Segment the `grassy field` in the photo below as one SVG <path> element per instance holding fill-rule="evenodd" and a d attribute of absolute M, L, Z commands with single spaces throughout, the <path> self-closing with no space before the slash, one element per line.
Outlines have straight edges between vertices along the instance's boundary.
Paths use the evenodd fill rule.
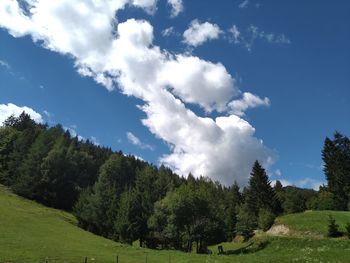
<path fill-rule="evenodd" d="M 127 246 L 96 236 L 77 227 L 75 218 L 71 214 L 42 206 L 34 202 L 23 199 L 17 196 L 0 186 L 0 262 L 11 262 L 24 263 L 45 262 L 45 258 L 49 258 L 48 262 L 67 263 L 84 262 L 84 258 L 88 257 L 88 262 L 115 262 L 118 254 L 119 263 L 139 263 L 146 262 L 146 256 L 148 263 L 179 263 L 192 262 L 197 263 L 208 262 L 212 263 L 257 262 L 350 262 L 350 241 L 343 239 L 317 239 L 282 237 L 263 237 L 255 238 L 251 243 L 226 243 L 222 244 L 227 255 L 217 255 L 217 246 L 211 247 L 213 254 L 207 255 L 188 254 L 176 251 L 159 251 Z"/>
<path fill-rule="evenodd" d="M 336 222 L 339 226 L 340 231 L 345 232 L 345 226 L 347 222 L 350 222 L 350 212 L 336 211 L 307 211 L 302 213 L 290 214 L 280 217 L 278 219 L 276 223 L 283 224 L 287 226 L 291 229 L 303 232 L 311 232 L 316 234 L 320 234 L 326 237 L 327 233 L 328 219 L 329 219 L 328 215 L 332 215 Z"/>

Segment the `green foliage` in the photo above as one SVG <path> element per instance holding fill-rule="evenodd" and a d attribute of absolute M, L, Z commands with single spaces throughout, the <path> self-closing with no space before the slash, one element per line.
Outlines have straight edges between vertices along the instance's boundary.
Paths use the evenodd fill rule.
<path fill-rule="evenodd" d="M 260 209 L 268 209 L 277 215 L 281 210 L 280 204 L 275 192 L 271 185 L 265 170 L 259 163 L 257 160 L 254 164 L 249 182 L 249 186 L 246 193 L 245 201 L 250 209 L 257 217 Z"/>
<path fill-rule="evenodd" d="M 243 236 L 245 242 L 249 240 L 250 238 L 254 236 L 254 230 L 256 229 L 257 225 L 257 220 L 256 216 L 251 210 L 247 204 L 243 204 L 243 205 L 239 210 L 239 212 L 237 216 L 237 233 Z"/>
<path fill-rule="evenodd" d="M 290 187 L 288 188 L 287 188 L 284 196 L 285 200 L 282 205 L 283 209 L 285 213 L 296 213 L 300 212 L 305 211 L 306 207 L 306 201 L 302 194 L 299 190 L 294 187 Z"/>
<path fill-rule="evenodd" d="M 340 225 L 336 224 L 336 220 L 330 215 L 329 214 L 328 225 L 328 237 L 337 237 L 341 236 L 341 232 L 339 230 L 339 226 Z"/>
<path fill-rule="evenodd" d="M 273 224 L 276 217 L 274 213 L 267 209 L 262 209 L 259 211 L 258 222 L 258 227 L 264 231 L 267 231 Z"/>
<path fill-rule="evenodd" d="M 170 246 L 187 251 L 192 251 L 192 242 L 195 242 L 197 252 L 201 252 L 205 251 L 208 244 L 216 243 L 224 238 L 224 234 L 221 228 L 222 223 L 221 219 L 217 217 L 217 209 L 213 203 L 210 191 L 205 191 L 200 182 L 198 186 L 192 183 L 181 186 L 174 191 L 169 193 L 166 197 L 157 203 L 155 207 L 155 211 L 149 221 L 149 226 L 152 230 L 154 239 L 159 243 L 166 246 Z"/>
<path fill-rule="evenodd" d="M 333 140 L 326 138 L 324 143 L 324 147 L 322 152 L 322 156 L 324 163 L 324 170 L 328 184 L 329 191 L 334 195 L 334 202 L 335 209 L 340 210 L 346 210 L 349 201 L 350 179 L 350 142 L 349 138 L 337 132 L 335 132 Z"/>
<path fill-rule="evenodd" d="M 277 262 L 285 263 L 293 261 L 298 262 L 348 262 L 350 246 L 349 240 L 335 239 L 322 239 L 283 237 L 268 237 L 268 243 L 266 247 L 259 250 L 260 240 L 253 238 L 252 243 L 230 242 L 220 244 L 229 255 L 216 255 L 218 243 L 208 248 L 213 254 L 205 255 L 190 253 L 184 253 L 173 250 L 152 250 L 124 245 L 90 233 L 81 229 L 76 226 L 77 222 L 74 216 L 66 212 L 41 206 L 34 202 L 23 199 L 10 193 L 0 186 L 0 262 L 24 262 L 29 263 L 44 262 L 46 257 L 51 261 L 59 263 L 67 262 L 78 263 L 84 262 L 85 255 L 89 262 L 115 263 L 117 254 L 120 262 L 138 263 L 146 261 L 146 254 L 149 262 L 156 263 L 172 262 L 183 263 L 187 262 L 196 263 L 208 262 L 227 263 L 254 263 Z"/>
<path fill-rule="evenodd" d="M 307 206 L 309 209 L 318 210 L 334 210 L 335 208 L 334 195 L 331 193 L 327 191 L 320 191 L 317 196 L 313 198 L 307 202 Z"/>
<path fill-rule="evenodd" d="M 350 240 L 350 222 L 347 222 L 347 223 L 345 227 L 346 232 L 345 233 Z"/>

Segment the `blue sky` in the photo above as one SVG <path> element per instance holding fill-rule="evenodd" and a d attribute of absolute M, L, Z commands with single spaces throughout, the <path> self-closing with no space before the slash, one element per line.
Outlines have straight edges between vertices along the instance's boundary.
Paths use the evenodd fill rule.
<path fill-rule="evenodd" d="M 43 120 L 51 125 L 58 122 L 83 137 L 124 152 L 136 155 L 155 164 L 164 162 L 178 172 L 185 174 L 190 171 L 198 175 L 207 172 L 209 177 L 227 184 L 237 180 L 244 185 L 253 159 L 261 160 L 268 168 L 272 180 L 279 179 L 286 183 L 307 187 L 315 187 L 325 181 L 322 169 L 321 151 L 324 138 L 337 130 L 349 136 L 350 90 L 350 3 L 346 1 L 235 1 L 186 1 L 144 0 L 124 6 L 126 0 L 113 0 L 118 7 L 114 10 L 109 6 L 99 7 L 99 11 L 113 22 L 113 29 L 119 33 L 112 34 L 109 23 L 85 28 L 84 23 L 93 21 L 94 17 L 84 16 L 78 22 L 70 15 L 74 6 L 67 1 L 51 6 L 42 0 L 33 2 L 37 10 L 36 17 L 24 17 L 27 13 L 13 7 L 17 1 L 2 1 L 0 8 L 0 94 L 1 114 L 14 112 L 9 103 L 22 107 L 26 106 L 41 115 Z M 125 39 L 110 48 L 111 37 Z M 97 6 L 86 4 L 87 13 L 95 13 Z M 207 81 L 205 71 L 214 76 L 215 80 Z M 157 67 L 158 63 L 167 69 L 163 71 Z M 245 120 L 243 129 L 235 129 L 242 126 L 240 120 Z M 47 30 L 43 29 L 43 21 L 47 21 Z M 100 72 L 105 78 L 98 83 Z M 122 79 L 115 71 L 122 72 Z M 219 122 L 216 117 L 224 117 Z"/>

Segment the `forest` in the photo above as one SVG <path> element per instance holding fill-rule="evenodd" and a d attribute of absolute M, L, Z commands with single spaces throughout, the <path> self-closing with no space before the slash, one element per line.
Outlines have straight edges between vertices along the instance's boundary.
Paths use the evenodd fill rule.
<path fill-rule="evenodd" d="M 325 138 L 322 156 L 327 184 L 320 187 L 318 191 L 290 186 L 284 187 L 278 180 L 273 187 L 266 171 L 257 160 L 253 165 L 248 185 L 242 188 L 236 183 L 228 187 L 204 177 L 196 178 L 190 174 L 185 178 L 174 173 L 167 167 L 153 165 L 120 151 L 116 152 L 109 148 L 95 145 L 88 140 L 80 140 L 72 135 L 60 125 L 51 127 L 34 122 L 24 111 L 19 117 L 10 116 L 0 128 L 0 183 L 10 188 L 17 194 L 48 206 L 72 212 L 77 217 L 80 227 L 96 234 L 118 241 L 130 244 L 138 240 L 140 247 L 157 248 L 168 248 L 191 252 L 194 246 L 197 253 L 205 253 L 210 245 L 233 240 L 238 234 L 248 241 L 253 236 L 255 229 L 268 230 L 278 215 L 313 210 L 350 210 L 350 139 L 336 131 L 333 138 Z"/>

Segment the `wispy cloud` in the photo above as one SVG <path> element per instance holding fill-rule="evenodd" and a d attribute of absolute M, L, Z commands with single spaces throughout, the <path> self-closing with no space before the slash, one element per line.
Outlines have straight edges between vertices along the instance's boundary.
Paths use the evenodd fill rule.
<path fill-rule="evenodd" d="M 248 51 L 252 51 L 253 47 L 257 41 L 263 41 L 267 43 L 274 44 L 283 45 L 287 45 L 291 44 L 291 40 L 284 34 L 278 34 L 270 32 L 266 32 L 258 27 L 254 25 L 250 25 L 245 31 L 240 30 L 237 25 L 234 24 L 232 27 L 227 30 L 226 34 L 228 39 L 231 43 L 245 47 Z"/>
<path fill-rule="evenodd" d="M 0 66 L 6 68 L 8 70 L 12 69 L 11 68 L 10 64 L 9 63 L 5 61 L 0 59 Z"/>
<path fill-rule="evenodd" d="M 249 4 L 249 0 L 245 0 L 241 2 L 238 6 L 238 7 L 242 9 L 247 8 Z"/>
<path fill-rule="evenodd" d="M 139 147 L 142 149 L 154 150 L 154 147 L 151 145 L 141 142 L 141 140 L 132 133 L 131 132 L 127 132 L 127 139 L 128 139 L 130 143 Z"/>
<path fill-rule="evenodd" d="M 176 35 L 176 33 L 173 26 L 166 28 L 161 32 L 162 36 L 167 37 L 174 35 Z"/>

